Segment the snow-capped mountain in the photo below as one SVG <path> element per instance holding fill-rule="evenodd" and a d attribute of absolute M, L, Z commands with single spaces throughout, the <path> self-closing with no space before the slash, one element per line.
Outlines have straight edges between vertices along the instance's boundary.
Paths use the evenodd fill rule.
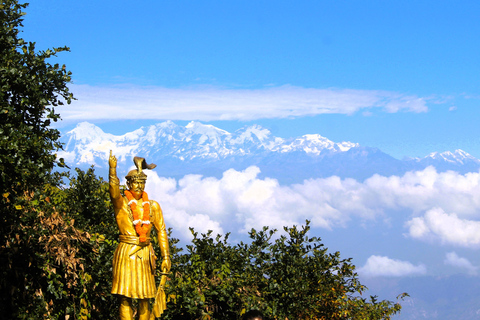
<path fill-rule="evenodd" d="M 433 166 L 439 171 L 453 170 L 462 172 L 463 173 L 467 172 L 478 171 L 480 167 L 480 160 L 474 157 L 463 150 L 458 149 L 453 152 L 448 151 L 440 153 L 436 152 L 431 153 L 425 157 L 421 158 L 413 158 L 405 160 L 415 167 L 422 167 Z"/>
<path fill-rule="evenodd" d="M 63 135 L 62 139 L 65 143 L 65 150 L 58 153 L 58 157 L 63 157 L 68 165 L 74 167 L 87 168 L 94 164 L 101 175 L 106 175 L 109 152 L 111 149 L 117 157 L 120 169 L 125 171 L 133 165 L 132 158 L 138 155 L 159 166 L 155 169 L 160 175 L 179 177 L 190 173 L 219 176 L 226 170 L 230 168 L 241 170 L 251 165 L 256 165 L 261 169 L 262 175 L 274 177 L 285 183 L 301 182 L 305 179 L 335 175 L 342 177 L 350 177 L 362 180 L 376 173 L 384 175 L 401 174 L 409 170 L 422 169 L 432 164 L 440 171 L 452 169 L 459 171 L 479 171 L 480 161 L 462 150 L 453 152 L 433 153 L 424 158 L 414 158 L 400 161 L 375 148 L 366 147 L 352 142 L 334 142 L 318 134 L 308 134 L 300 137 L 287 139 L 273 136 L 269 130 L 257 125 L 242 128 L 232 133 L 213 126 L 191 121 L 187 126 L 180 126 L 171 121 L 166 121 L 147 127 L 143 127 L 123 135 L 115 135 L 106 133 L 98 127 L 87 122 L 80 123 L 72 130 Z"/>
<path fill-rule="evenodd" d="M 447 151 L 442 153 L 434 152 L 423 158 L 414 158 L 418 162 L 422 162 L 428 161 L 432 162 L 432 163 L 436 161 L 449 163 L 459 165 L 463 165 L 467 164 L 471 162 L 479 164 L 480 160 L 472 156 L 463 150 L 458 149 L 453 152 Z"/>
<path fill-rule="evenodd" d="M 250 156 L 262 153 L 286 153 L 299 151 L 308 154 L 318 155 L 323 151 L 343 152 L 359 145 L 349 142 L 335 143 L 317 134 L 306 135 L 300 138 L 287 140 L 272 136 L 270 131 L 257 125 L 240 129 L 233 133 L 212 126 L 192 121 L 186 127 L 179 126 L 171 121 L 167 121 L 118 136 L 103 132 L 100 128 L 87 122 L 79 123 L 75 128 L 64 135 L 62 140 L 67 141 L 65 150 L 58 155 L 65 158 L 67 162 L 75 165 L 92 164 L 102 167 L 108 159 L 109 150 L 113 150 L 121 162 L 138 154 L 149 155 L 158 158 L 174 158 L 184 161 L 191 161 L 196 159 L 213 160 L 219 160 L 234 156 Z"/>

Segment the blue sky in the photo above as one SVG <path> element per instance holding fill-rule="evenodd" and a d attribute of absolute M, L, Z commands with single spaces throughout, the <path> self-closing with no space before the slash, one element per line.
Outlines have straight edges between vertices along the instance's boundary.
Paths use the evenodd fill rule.
<path fill-rule="evenodd" d="M 36 41 L 39 49 L 67 45 L 73 52 L 60 55 L 59 60 L 73 72 L 73 91 L 79 100 L 61 111 L 66 127 L 84 119 L 101 125 L 107 131 L 121 134 L 117 121 L 133 118 L 137 121 L 122 121 L 122 130 L 165 119 L 209 122 L 230 131 L 254 123 L 263 125 L 279 136 L 290 137 L 310 133 L 319 133 L 334 141 L 346 140 L 379 148 L 395 157 L 424 156 L 431 152 L 462 149 L 480 158 L 479 119 L 480 90 L 478 86 L 480 43 L 480 4 L 472 1 L 255 1 L 143 1 L 137 4 L 125 1 L 93 1 L 71 2 L 45 0 L 32 3 L 27 10 L 23 38 Z M 134 111 L 128 107 L 128 100 L 136 100 Z"/>

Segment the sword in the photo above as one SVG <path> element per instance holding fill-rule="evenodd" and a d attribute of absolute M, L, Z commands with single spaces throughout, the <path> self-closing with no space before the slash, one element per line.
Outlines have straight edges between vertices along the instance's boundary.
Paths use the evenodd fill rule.
<path fill-rule="evenodd" d="M 166 308 L 166 296 L 164 291 L 165 283 L 166 285 L 167 275 L 170 273 L 165 272 L 164 273 L 165 269 L 161 273 L 161 277 L 160 284 L 158 288 L 153 306 L 153 311 L 150 316 L 150 320 L 154 320 L 155 318 L 159 318 Z"/>

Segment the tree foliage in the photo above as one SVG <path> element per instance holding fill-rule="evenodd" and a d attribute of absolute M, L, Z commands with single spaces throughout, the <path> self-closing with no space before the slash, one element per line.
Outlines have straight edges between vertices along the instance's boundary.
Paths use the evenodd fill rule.
<path fill-rule="evenodd" d="M 228 243 L 228 233 L 225 237 L 217 236 L 213 238 L 211 233 L 199 235 L 192 230 L 193 236 L 192 244 L 187 246 L 187 252 L 183 254 L 177 250 L 173 257 L 172 275 L 168 291 L 170 302 L 166 315 L 166 319 L 236 319 L 248 309 L 261 309 L 269 319 L 388 319 L 401 310 L 400 304 L 389 301 L 378 301 L 376 297 L 363 298 L 362 295 L 366 289 L 358 280 L 355 268 L 350 259 L 341 259 L 339 252 L 329 253 L 317 237 L 308 237 L 309 221 L 301 228 L 294 227 L 284 228 L 285 234 L 273 240 L 276 231 L 265 227 L 261 231 L 251 230 L 249 243 L 240 243 L 234 246 Z"/>
<path fill-rule="evenodd" d="M 72 290 L 60 299 L 56 297 L 54 309 L 62 316 L 69 315 L 74 319 L 114 319 L 118 313 L 118 306 L 117 299 L 110 294 L 112 275 L 112 268 L 113 254 L 118 242 L 118 232 L 113 214 L 113 210 L 108 191 L 108 183 L 95 175 L 93 167 L 85 172 L 79 169 L 75 169 L 75 175 L 67 174 L 68 187 L 51 187 L 48 191 L 51 201 L 55 206 L 57 210 L 63 213 L 64 218 L 74 223 L 78 231 L 85 235 L 86 241 L 77 243 L 77 256 L 80 260 L 78 274 L 78 282 L 66 282 L 67 286 L 73 285 Z M 67 270 L 63 264 L 57 274 L 64 275 Z"/>
<path fill-rule="evenodd" d="M 69 223 L 57 214 L 42 192 L 47 184 L 57 184 L 59 179 L 51 171 L 56 163 L 63 165 L 62 160 L 56 161 L 54 151 L 61 146 L 58 144 L 59 132 L 51 127 L 51 121 L 57 121 L 59 116 L 55 111 L 55 107 L 71 101 L 73 97 L 66 84 L 70 81 L 70 74 L 64 66 L 49 64 L 47 60 L 68 48 L 56 48 L 43 51 L 36 51 L 34 43 L 25 41 L 19 37 L 25 4 L 19 4 L 14 0 L 2 0 L 0 4 L 0 187 L 1 204 L 0 229 L 0 306 L 2 319 L 23 318 L 32 318 L 32 313 L 46 314 L 50 302 L 44 299 L 46 278 L 50 262 L 70 257 L 74 259 L 75 250 L 67 247 L 64 251 L 55 251 L 51 236 L 64 234 L 67 238 L 79 236 Z M 75 270 L 71 268 L 69 275 L 76 278 Z"/>
<path fill-rule="evenodd" d="M 70 103 L 73 98 L 66 84 L 71 81 L 70 74 L 65 67 L 58 64 L 52 65 L 46 61 L 60 52 L 69 50 L 65 47 L 49 49 L 45 51 L 35 51 L 35 43 L 25 41 L 18 37 L 24 13 L 20 10 L 27 5 L 22 5 L 13 0 L 2 0 L 0 7 L 0 106 L 0 147 L 3 152 L 0 155 L 0 166 L 2 191 L 6 191 L 11 197 L 22 197 L 25 191 L 35 191 L 37 187 L 42 185 L 50 178 L 49 174 L 55 163 L 55 152 L 60 146 L 58 140 L 60 136 L 59 131 L 50 127 L 51 121 L 59 120 L 59 114 L 55 112 L 55 107 L 65 103 Z"/>

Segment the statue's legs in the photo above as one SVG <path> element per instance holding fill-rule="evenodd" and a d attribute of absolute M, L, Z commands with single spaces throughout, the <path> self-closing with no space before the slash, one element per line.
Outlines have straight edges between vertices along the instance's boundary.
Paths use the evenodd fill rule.
<path fill-rule="evenodd" d="M 119 311 L 120 315 L 120 320 L 133 320 L 133 316 L 132 299 L 130 298 L 121 296 L 120 299 L 120 307 Z"/>
<path fill-rule="evenodd" d="M 150 319 L 149 304 L 149 299 L 140 299 L 139 302 L 139 320 L 148 320 Z"/>
<path fill-rule="evenodd" d="M 133 316 L 132 299 L 130 298 L 124 297 L 120 297 L 120 320 L 133 320 Z"/>
<path fill-rule="evenodd" d="M 127 297 L 120 297 L 120 320 L 133 320 L 133 314 L 132 299 Z M 150 313 L 149 310 L 149 299 L 141 299 L 137 301 L 139 302 L 139 307 L 138 311 L 139 315 L 139 320 L 149 320 Z"/>

